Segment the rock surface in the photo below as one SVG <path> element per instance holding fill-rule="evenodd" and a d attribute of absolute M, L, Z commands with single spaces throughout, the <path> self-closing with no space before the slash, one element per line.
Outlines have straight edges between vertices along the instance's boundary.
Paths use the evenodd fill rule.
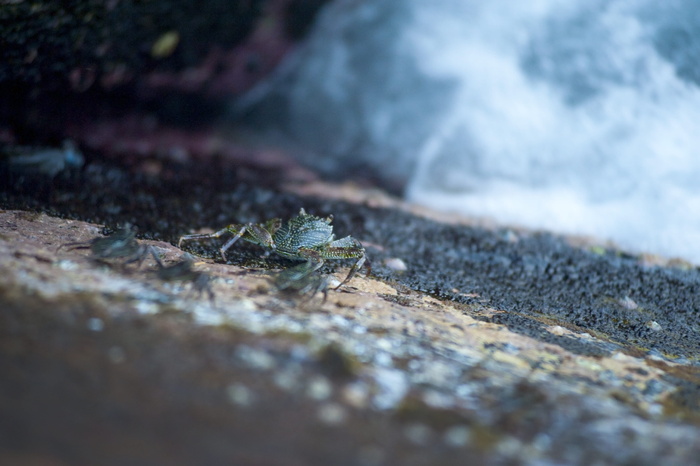
<path fill-rule="evenodd" d="M 17 464 L 432 464 L 592 464 L 698 464 L 700 422 L 696 287 L 699 280 L 696 269 L 651 265 L 647 259 L 592 246 L 571 246 L 566 239 L 523 231 L 429 220 L 381 193 L 321 184 L 296 184 L 296 194 L 232 181 L 222 170 L 205 184 L 196 169 L 185 170 L 192 180 L 165 167 L 157 180 L 93 163 L 80 175 L 60 177 L 48 188 L 31 190 L 19 179 L 0 198 L 0 267 L 2 275 L 0 338 L 0 463 Z M 269 271 L 290 265 L 253 247 L 235 247 L 227 264 L 205 258 L 195 267 L 211 276 L 214 300 L 193 291 L 190 283 L 162 282 L 150 257 L 142 265 L 95 262 L 87 251 L 60 246 L 102 236 L 103 226 L 69 218 L 93 218 L 114 225 L 140 219 L 141 244 L 152 246 L 167 265 L 175 263 L 183 253 L 169 243 L 191 229 L 293 214 L 301 204 L 317 214 L 333 213 L 337 236 L 351 234 L 364 242 L 375 272 L 373 277 L 358 276 L 326 299 L 278 293 L 271 284 Z M 174 175 L 186 196 L 163 192 Z M 191 250 L 216 257 L 216 243 Z M 343 278 L 347 268 L 329 267 L 323 271 Z M 53 213 L 29 213 L 28 207 Z"/>

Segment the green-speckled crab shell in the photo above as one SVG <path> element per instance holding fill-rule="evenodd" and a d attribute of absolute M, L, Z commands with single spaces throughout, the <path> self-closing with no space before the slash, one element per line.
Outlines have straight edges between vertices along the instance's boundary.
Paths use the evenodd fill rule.
<path fill-rule="evenodd" d="M 297 216 L 283 224 L 281 219 L 275 218 L 262 223 L 232 224 L 214 233 L 186 235 L 179 238 L 178 247 L 183 241 L 214 238 L 229 234 L 233 236 L 220 248 L 222 260 L 226 261 L 226 251 L 239 239 L 265 247 L 286 258 L 306 262 L 280 273 L 276 282 L 279 289 L 294 289 L 303 292 L 310 289 L 313 293 L 327 289 L 327 280 L 320 278 L 315 278 L 311 275 L 320 268 L 327 259 L 355 259 L 356 261 L 347 276 L 336 288 L 337 289 L 351 279 L 361 267 L 365 266 L 368 276 L 371 272 L 371 267 L 365 255 L 365 250 L 359 241 L 349 235 L 336 241 L 331 224 L 332 216 L 322 218 L 307 214 L 302 208 Z"/>
<path fill-rule="evenodd" d="M 299 259 L 298 251 L 303 248 L 308 249 L 318 249 L 327 245 L 334 240 L 333 229 L 331 225 L 331 218 L 322 218 L 307 214 L 302 209 L 299 215 L 291 219 L 277 230 L 273 236 L 274 241 L 276 245 L 276 252 L 281 255 L 293 259 Z"/>

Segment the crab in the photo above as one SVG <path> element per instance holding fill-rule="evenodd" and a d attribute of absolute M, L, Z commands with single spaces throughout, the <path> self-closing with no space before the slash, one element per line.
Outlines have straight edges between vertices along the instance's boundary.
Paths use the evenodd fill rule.
<path fill-rule="evenodd" d="M 97 260 L 114 259 L 125 259 L 124 265 L 136 262 L 140 265 L 149 253 L 154 255 L 150 246 L 140 245 L 135 237 L 135 229 L 128 227 L 118 229 L 108 236 L 104 237 L 97 237 L 85 242 L 79 242 L 67 243 L 60 245 L 58 249 L 64 248 L 73 249 L 90 249 L 92 257 Z"/>
<path fill-rule="evenodd" d="M 320 291 L 323 295 L 323 302 L 325 303 L 327 299 L 329 285 L 329 281 L 326 276 L 306 273 L 307 263 L 305 263 L 282 271 L 276 274 L 273 278 L 273 283 L 278 290 L 285 292 L 302 296 L 304 301 L 310 300 Z"/>
<path fill-rule="evenodd" d="M 6 165 L 10 172 L 17 176 L 27 175 L 42 176 L 53 178 L 59 173 L 66 169 L 77 169 L 83 166 L 84 162 L 84 157 L 72 141 L 68 140 L 64 142 L 62 149 L 42 147 L 42 148 L 25 147 L 21 146 L 7 147 L 0 150 L 0 165 Z"/>
<path fill-rule="evenodd" d="M 350 235 L 336 240 L 331 224 L 333 216 L 323 218 L 308 214 L 302 207 L 299 214 L 284 223 L 277 217 L 262 223 L 232 224 L 214 233 L 186 235 L 179 238 L 178 247 L 182 245 L 183 241 L 217 238 L 227 234 L 233 235 L 219 250 L 224 261 L 226 261 L 226 251 L 240 239 L 263 247 L 285 258 L 307 262 L 288 270 L 294 281 L 303 281 L 324 264 L 325 260 L 334 259 L 357 259 L 347 276 L 335 289 L 339 288 L 349 281 L 364 266 L 367 270 L 367 275 L 371 274 L 371 267 L 365 255 L 365 250 L 359 241 Z"/>
<path fill-rule="evenodd" d="M 215 296 L 211 286 L 211 277 L 204 272 L 193 269 L 194 261 L 191 255 L 186 253 L 182 256 L 181 261 L 169 266 L 164 265 L 153 249 L 151 249 L 152 256 L 155 260 L 158 267 L 157 276 L 161 280 L 173 282 L 191 282 L 193 290 L 201 296 L 203 292 L 207 292 L 210 300 L 213 304 Z"/>

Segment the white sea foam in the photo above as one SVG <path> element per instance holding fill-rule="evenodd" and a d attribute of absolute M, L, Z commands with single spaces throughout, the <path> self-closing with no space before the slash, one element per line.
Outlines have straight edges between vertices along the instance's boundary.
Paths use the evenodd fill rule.
<path fill-rule="evenodd" d="M 459 83 L 452 107 L 446 108 L 440 130 L 432 134 L 418 152 L 418 166 L 408 186 L 407 197 L 419 203 L 532 227 L 610 238 L 629 249 L 682 256 L 700 263 L 700 159 L 695 155 L 700 148 L 700 89 L 677 76 L 674 65 L 660 56 L 649 38 L 656 24 L 645 24 L 636 16 L 645 2 L 619 1 L 594 13 L 582 2 L 570 2 L 565 9 L 558 0 L 536 2 L 537 8 L 506 8 L 513 2 L 499 1 L 480 6 L 471 27 L 463 27 L 464 14 L 455 15 L 447 5 L 456 3 L 446 0 L 429 15 L 417 16 L 417 24 L 405 36 L 414 41 L 423 72 L 437 80 L 449 79 Z M 564 57 L 568 44 L 540 43 L 538 37 L 560 38 L 548 29 L 557 24 L 574 26 L 578 20 L 601 30 L 581 33 L 571 52 L 580 56 Z M 533 49 L 525 53 L 538 63 L 534 72 L 523 58 L 525 47 Z M 562 58 L 560 62 L 546 62 L 549 55 Z M 589 85 L 577 84 L 576 79 L 589 79 Z"/>
<path fill-rule="evenodd" d="M 290 72 L 269 101 L 278 114 L 280 101 L 287 107 L 285 129 L 307 148 L 307 162 L 336 173 L 352 167 L 370 167 L 389 180 L 404 182 L 408 199 L 434 207 L 557 232 L 587 234 L 613 240 L 626 249 L 682 257 L 700 264 L 700 93 L 700 5 L 694 0 L 534 0 L 525 3 L 515 0 L 372 0 L 335 0 L 324 13 L 307 46 L 295 59 Z"/>

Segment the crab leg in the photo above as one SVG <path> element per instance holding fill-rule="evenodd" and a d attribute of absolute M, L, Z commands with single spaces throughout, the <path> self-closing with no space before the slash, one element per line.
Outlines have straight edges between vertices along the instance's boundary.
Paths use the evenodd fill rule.
<path fill-rule="evenodd" d="M 220 252 L 223 259 L 226 263 L 227 259 L 225 253 L 237 240 L 241 238 L 246 231 L 247 227 L 245 225 L 240 228 L 240 230 L 220 248 Z M 224 231 L 231 231 L 228 226 Z"/>
<path fill-rule="evenodd" d="M 276 282 L 279 289 L 285 289 L 290 287 L 294 282 L 300 282 L 311 275 L 314 272 L 323 266 L 324 262 L 323 258 L 315 258 L 309 257 L 308 261 L 304 263 L 284 270 L 277 275 Z"/>
<path fill-rule="evenodd" d="M 214 233 L 206 234 L 197 234 L 185 235 L 181 237 L 178 242 L 178 248 L 180 248 L 183 241 L 187 240 L 200 239 L 204 239 L 217 238 L 230 231 L 226 228 L 218 231 Z"/>
<path fill-rule="evenodd" d="M 231 225 L 214 233 L 206 234 L 199 234 L 185 235 L 180 238 L 178 244 L 178 248 L 181 248 L 182 242 L 186 240 L 209 239 L 218 238 L 227 233 L 235 233 L 235 236 L 227 241 L 219 250 L 224 261 L 227 261 L 225 253 L 246 231 L 247 227 L 246 225 L 241 225 L 239 229 Z"/>
<path fill-rule="evenodd" d="M 353 266 L 345 279 L 334 289 L 336 290 L 338 289 L 353 278 L 363 265 L 364 265 L 367 270 L 366 274 L 368 277 L 371 273 L 371 266 L 369 261 L 367 260 L 365 255 L 363 254 L 357 261 Z"/>
<path fill-rule="evenodd" d="M 360 242 L 353 238 L 348 236 L 332 242 L 329 247 L 322 252 L 324 258 L 333 259 L 346 259 L 357 258 L 356 262 L 353 266 L 345 279 L 335 288 L 336 290 L 353 278 L 363 265 L 366 267 L 368 276 L 371 272 L 371 266 L 369 262 L 366 258 L 365 251 Z"/>

